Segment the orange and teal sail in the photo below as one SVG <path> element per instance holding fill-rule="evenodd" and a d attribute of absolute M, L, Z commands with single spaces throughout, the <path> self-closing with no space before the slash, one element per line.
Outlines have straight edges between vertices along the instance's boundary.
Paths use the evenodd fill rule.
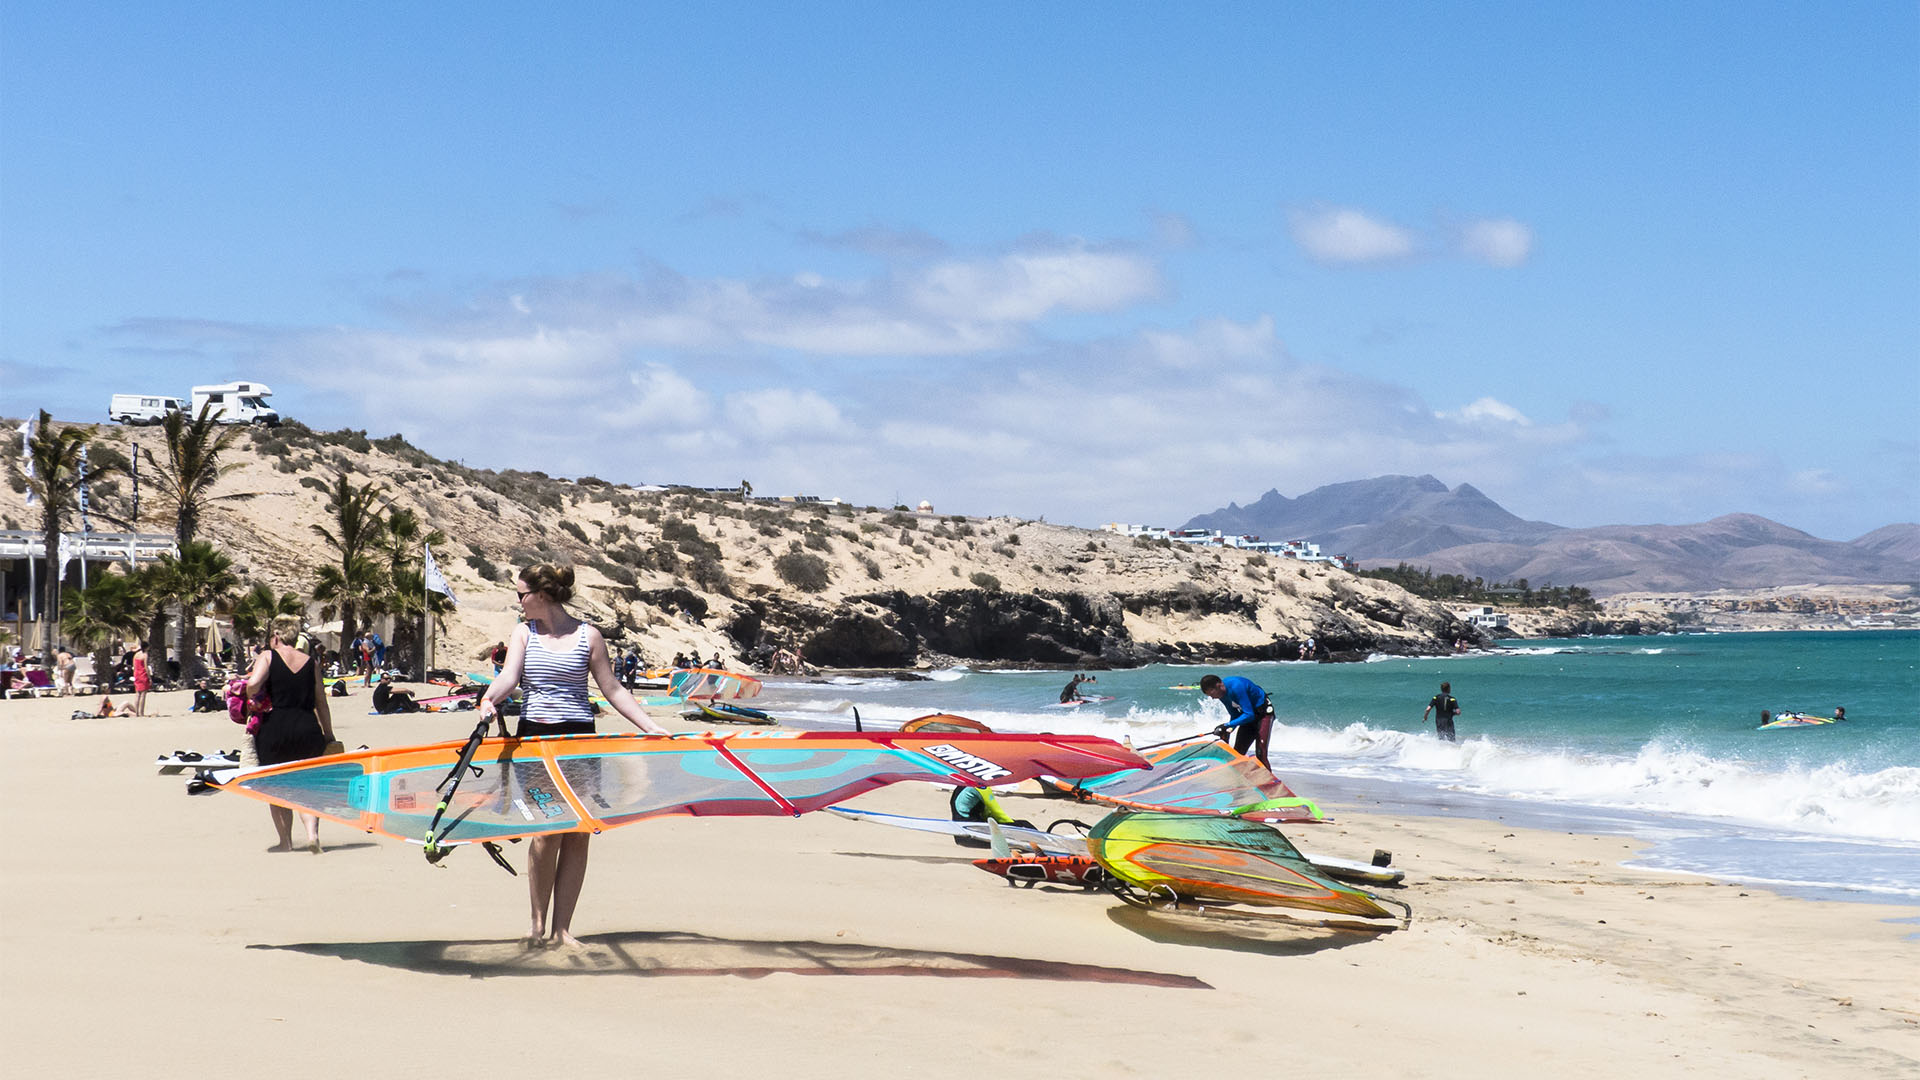
<path fill-rule="evenodd" d="M 1151 764 L 1151 771 L 1128 770 L 1077 781 L 1051 777 L 1047 783 L 1074 796 L 1129 809 L 1244 818 L 1255 821 L 1313 822 L 1327 820 L 1312 801 L 1298 797 L 1263 765 L 1216 741 L 1148 750 L 1142 754 Z"/>
<path fill-rule="evenodd" d="M 670 695 L 686 701 L 751 699 L 760 695 L 762 683 L 754 677 L 715 669 L 691 668 L 674 671 L 669 679 Z"/>
<path fill-rule="evenodd" d="M 1131 889 L 1117 890 L 1122 897 L 1149 907 L 1165 904 L 1233 904 L 1300 909 L 1380 919 L 1399 918 L 1370 893 L 1336 883 L 1319 871 L 1275 828 L 1245 819 L 1200 817 L 1188 814 L 1115 812 L 1098 823 L 1087 837 L 1090 852 L 1102 869 Z"/>
<path fill-rule="evenodd" d="M 837 803 L 878 787 L 907 780 L 970 785 L 1014 783 L 1041 775 L 1087 776 L 1146 765 L 1136 753 L 1107 739 L 1076 735 L 847 733 L 782 731 L 659 735 L 615 734 L 484 740 L 484 727 L 469 740 L 343 754 L 215 775 L 214 784 L 230 791 L 366 831 L 442 847 L 554 833 L 595 832 L 663 816 L 796 815 Z"/>

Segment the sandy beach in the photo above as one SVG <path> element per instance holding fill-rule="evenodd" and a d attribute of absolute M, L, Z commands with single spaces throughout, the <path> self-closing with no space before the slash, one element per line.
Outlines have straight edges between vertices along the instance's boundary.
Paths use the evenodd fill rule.
<path fill-rule="evenodd" d="M 151 695 L 152 718 L 67 720 L 97 698 L 0 701 L 0 729 L 18 773 L 3 797 L 13 832 L 0 921 L 5 1071 L 15 1075 L 184 1077 L 234 1069 L 286 1077 L 535 1071 L 707 1076 L 1229 1075 L 1338 1068 L 1412 1077 L 1553 1076 L 1911 1077 L 1920 1071 L 1920 909 L 1791 899 L 1756 888 L 1622 867 L 1638 846 L 1629 838 L 1522 831 L 1491 821 L 1390 816 L 1335 803 L 1336 824 L 1287 830 L 1304 848 L 1359 859 L 1387 847 L 1409 880 L 1389 894 L 1414 906 L 1410 929 L 1381 934 L 1266 927 L 1137 912 L 1102 894 L 1011 887 L 967 865 L 972 855 L 944 839 L 814 815 L 796 819 L 677 819 L 637 825 L 598 838 L 576 929 L 587 948 L 525 952 L 526 888 L 471 847 L 430 868 L 416 847 L 323 824 L 324 855 L 267 853 L 274 835 L 262 804 L 228 794 L 189 799 L 182 776 L 157 773 L 156 754 L 237 746 L 244 736 L 221 714 L 189 714 L 183 692 Z M 348 747 L 437 741 L 463 736 L 473 714 L 368 717 L 365 691 L 334 703 L 336 730 Z M 945 789 L 901 784 L 866 797 L 859 805 L 925 816 L 945 813 Z M 1014 794 L 1009 810 L 1041 821 L 1088 812 L 1058 801 Z"/>

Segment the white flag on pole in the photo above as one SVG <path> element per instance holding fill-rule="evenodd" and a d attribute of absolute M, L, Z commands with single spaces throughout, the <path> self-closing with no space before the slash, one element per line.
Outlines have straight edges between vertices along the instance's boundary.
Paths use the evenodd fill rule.
<path fill-rule="evenodd" d="M 22 421 L 18 429 L 21 436 L 22 454 L 26 464 L 25 471 L 26 477 L 30 480 L 35 476 L 31 448 L 31 441 L 33 426 L 32 420 Z M 35 504 L 35 495 L 30 485 L 25 496 L 25 502 L 28 507 Z"/>
<path fill-rule="evenodd" d="M 424 546 L 424 567 L 423 572 L 425 587 L 430 590 L 444 595 L 457 606 L 458 601 L 432 555 L 430 546 Z"/>

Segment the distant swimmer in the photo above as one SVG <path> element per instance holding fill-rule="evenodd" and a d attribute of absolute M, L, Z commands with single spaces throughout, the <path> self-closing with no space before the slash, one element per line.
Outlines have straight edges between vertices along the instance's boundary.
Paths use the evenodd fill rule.
<path fill-rule="evenodd" d="M 1422 720 L 1424 724 L 1429 714 L 1433 714 L 1437 735 L 1447 741 L 1456 741 L 1455 736 L 1454 719 L 1462 711 L 1458 702 L 1451 693 L 1449 682 L 1442 682 L 1439 693 L 1432 698 L 1423 713 Z"/>
<path fill-rule="evenodd" d="M 1837 721 L 1843 721 L 1846 719 L 1844 707 L 1835 706 L 1834 719 Z"/>
<path fill-rule="evenodd" d="M 1237 752 L 1245 755 L 1251 747 L 1255 759 L 1269 769 L 1268 748 L 1274 712 L 1270 696 L 1262 687 L 1243 677 L 1208 674 L 1201 679 L 1199 686 L 1202 693 L 1223 703 L 1229 714 L 1229 721 L 1215 729 L 1215 734 L 1224 741 L 1231 737 L 1231 746 Z"/>
<path fill-rule="evenodd" d="M 1090 683 L 1096 681 L 1095 677 L 1079 674 L 1075 674 L 1072 679 L 1060 693 L 1059 702 L 1063 704 L 1085 700 L 1079 689 L 1082 683 Z"/>

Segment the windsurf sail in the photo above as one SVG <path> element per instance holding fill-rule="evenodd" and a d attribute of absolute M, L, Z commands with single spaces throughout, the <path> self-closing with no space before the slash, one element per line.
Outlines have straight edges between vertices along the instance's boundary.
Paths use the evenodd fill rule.
<path fill-rule="evenodd" d="M 1109 815 L 1096 825 L 1087 838 L 1091 855 L 1107 873 L 1134 889 L 1133 897 L 1167 897 L 1183 903 L 1213 902 L 1291 908 L 1380 919 L 1399 918 L 1369 893 L 1338 884 L 1322 874 L 1274 827 L 1240 819 L 1195 817 L 1191 814 L 1117 812 Z"/>
<path fill-rule="evenodd" d="M 989 732 L 993 730 L 983 723 L 965 717 L 949 714 L 933 714 L 911 720 L 902 725 L 900 730 L 905 733 L 926 732 Z"/>
<path fill-rule="evenodd" d="M 757 679 L 746 675 L 711 669 L 694 668 L 674 671 L 669 682 L 671 695 L 687 701 L 748 699 L 759 696 L 763 684 Z"/>
<path fill-rule="evenodd" d="M 743 723 L 768 725 L 778 723 L 773 716 L 760 710 L 739 706 L 717 701 L 701 701 L 695 703 L 699 712 L 687 712 L 686 717 L 693 719 L 705 718 L 725 723 Z"/>
<path fill-rule="evenodd" d="M 1236 817 L 1265 822 L 1313 822 L 1327 820 L 1313 801 L 1300 798 L 1258 761 L 1237 753 L 1218 740 L 1149 750 L 1142 753 L 1151 764 L 1151 771 L 1128 771 L 1077 781 L 1054 777 L 1045 777 L 1042 782 L 1077 797 L 1135 810 Z"/>
<path fill-rule="evenodd" d="M 399 839 L 445 846 L 567 832 L 596 832 L 661 816 L 795 815 L 824 807 L 887 784 L 908 780 L 967 785 L 1014 783 L 1040 775 L 1087 776 L 1146 765 L 1135 753 L 1105 738 L 1079 735 L 843 733 L 776 730 L 672 735 L 607 734 L 484 740 L 362 751 L 277 765 L 215 773 L 211 783 L 225 790 Z M 443 798 L 439 792 L 464 754 L 469 759 L 457 789 Z"/>
<path fill-rule="evenodd" d="M 1759 726 L 1756 730 L 1764 730 L 1821 725 L 1836 723 L 1836 718 L 1790 712 L 1781 712 L 1770 722 Z"/>
<path fill-rule="evenodd" d="M 905 816 L 844 806 L 826 807 L 829 813 L 848 819 L 943 835 L 967 836 L 990 841 L 997 832 L 1013 853 L 1068 857 L 1089 855 L 1089 844 L 1079 832 L 1053 832 L 987 822 L 975 822 Z M 1405 872 L 1392 867 L 1305 851 L 1300 852 L 1319 873 L 1336 879 L 1374 884 L 1396 884 L 1404 880 Z M 1053 826 L 1057 828 L 1063 823 L 1054 821 Z"/>

